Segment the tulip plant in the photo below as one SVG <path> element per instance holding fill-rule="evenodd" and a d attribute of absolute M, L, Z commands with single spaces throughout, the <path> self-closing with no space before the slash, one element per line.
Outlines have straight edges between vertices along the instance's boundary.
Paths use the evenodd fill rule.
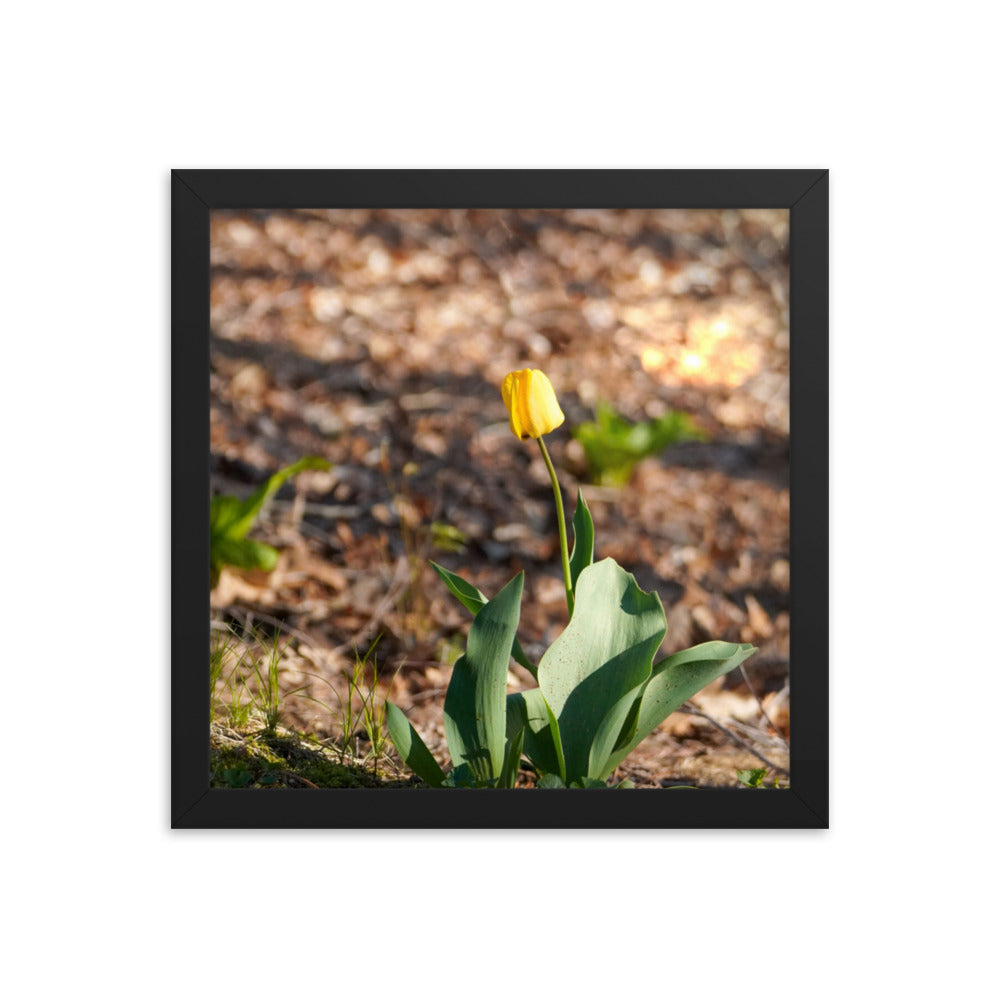
<path fill-rule="evenodd" d="M 402 759 L 426 783 L 435 787 L 513 787 L 524 756 L 538 776 L 538 787 L 605 787 L 616 768 L 667 716 L 711 681 L 736 667 L 756 651 L 752 645 L 710 641 L 653 662 L 668 627 L 659 595 L 640 590 L 633 576 L 609 558 L 594 563 L 594 525 L 580 490 L 573 519 L 574 549 L 569 550 L 561 490 L 543 436 L 561 425 L 565 418 L 548 377 L 541 371 L 527 369 L 507 374 L 501 387 L 513 434 L 521 440 L 536 439 L 553 484 L 569 623 L 535 666 L 517 638 L 524 573 L 519 573 L 491 599 L 456 574 L 431 563 L 455 597 L 474 615 L 465 654 L 456 662 L 444 702 L 444 727 L 453 770 L 446 774 L 400 709 L 389 703 L 386 718 L 390 735 Z M 505 692 L 510 657 L 530 671 L 539 686 L 511 694 Z"/>

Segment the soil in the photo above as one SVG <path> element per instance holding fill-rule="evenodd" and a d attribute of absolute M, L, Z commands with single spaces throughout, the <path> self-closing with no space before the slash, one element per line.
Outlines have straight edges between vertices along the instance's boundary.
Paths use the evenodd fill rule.
<path fill-rule="evenodd" d="M 736 770 L 770 765 L 765 783 L 787 784 L 789 700 L 788 216 L 784 211 L 556 211 L 342 210 L 213 212 L 211 227 L 211 451 L 213 492 L 246 496 L 279 468 L 311 453 L 332 462 L 330 472 L 302 472 L 268 504 L 251 536 L 277 547 L 281 557 L 271 573 L 225 570 L 212 595 L 212 622 L 237 629 L 280 629 L 284 643 L 282 724 L 334 744 L 343 738 L 337 716 L 354 662 L 374 645 L 364 681 L 403 709 L 441 763 L 447 760 L 441 709 L 452 665 L 463 647 L 470 620 L 427 563 L 431 558 L 493 595 L 520 569 L 526 572 L 520 640 L 534 663 L 567 622 L 551 486 L 537 446 L 512 437 L 498 387 L 507 371 L 538 367 L 549 375 L 567 419 L 547 440 L 570 511 L 579 486 L 596 522 L 596 558 L 613 557 L 662 598 L 670 623 L 662 654 L 710 639 L 751 642 L 759 648 L 745 666 L 706 688 L 633 753 L 615 774 L 643 786 L 737 786 Z M 600 400 L 631 421 L 651 420 L 672 409 L 690 414 L 707 439 L 680 443 L 639 463 L 626 487 L 597 486 L 572 428 L 591 419 Z M 511 663 L 509 691 L 534 684 L 526 670 Z"/>

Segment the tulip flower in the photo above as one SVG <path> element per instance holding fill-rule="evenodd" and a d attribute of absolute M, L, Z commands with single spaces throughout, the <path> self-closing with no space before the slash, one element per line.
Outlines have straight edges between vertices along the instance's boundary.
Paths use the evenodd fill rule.
<path fill-rule="evenodd" d="M 511 432 L 521 440 L 536 438 L 553 485 L 568 609 L 572 617 L 574 602 L 564 508 L 558 479 L 542 436 L 561 425 L 565 419 L 548 377 L 541 370 L 523 369 L 506 374 L 500 392 L 510 415 Z"/>
<path fill-rule="evenodd" d="M 548 378 L 541 370 L 525 369 L 509 373 L 504 379 L 501 390 L 504 403 L 510 414 L 510 425 L 512 433 L 521 440 L 536 439 L 560 426 L 566 420 Z"/>

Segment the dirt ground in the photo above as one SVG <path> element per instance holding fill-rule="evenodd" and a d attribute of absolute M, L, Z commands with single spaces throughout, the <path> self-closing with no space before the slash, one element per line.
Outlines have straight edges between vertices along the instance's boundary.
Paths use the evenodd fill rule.
<path fill-rule="evenodd" d="M 277 493 L 252 534 L 282 551 L 271 574 L 225 571 L 211 598 L 213 623 L 282 627 L 286 640 L 284 725 L 340 738 L 332 706 L 346 691 L 344 673 L 374 641 L 380 691 L 402 707 L 439 760 L 447 759 L 441 708 L 452 665 L 471 621 L 427 564 L 432 558 L 492 595 L 520 569 L 526 572 L 520 639 L 534 663 L 567 623 L 551 485 L 536 445 L 512 437 L 498 387 L 507 371 L 532 366 L 548 373 L 568 420 L 547 438 L 570 512 L 579 485 L 594 515 L 597 559 L 611 556 L 662 598 L 670 623 L 662 654 L 710 639 L 752 642 L 760 649 L 744 666 L 700 693 L 628 758 L 616 774 L 641 786 L 736 785 L 736 770 L 770 763 L 767 782 L 787 783 L 789 698 L 788 220 L 786 211 L 321 210 L 213 212 L 211 229 L 211 451 L 213 492 L 245 496 L 279 468 L 311 453 L 331 461 L 332 471 L 303 473 Z M 573 427 L 592 419 L 597 401 L 609 402 L 630 421 L 649 420 L 673 409 L 688 412 L 707 435 L 641 461 L 626 488 L 593 485 Z M 534 685 L 528 673 L 512 663 L 509 690 Z"/>

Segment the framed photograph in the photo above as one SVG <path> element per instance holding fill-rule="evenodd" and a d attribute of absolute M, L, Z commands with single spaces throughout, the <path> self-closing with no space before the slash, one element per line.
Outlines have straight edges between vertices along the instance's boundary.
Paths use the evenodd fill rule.
<path fill-rule="evenodd" d="M 828 187 L 826 169 L 791 170 L 175 170 L 172 175 L 172 730 L 173 828 L 635 828 L 828 828 Z"/>

